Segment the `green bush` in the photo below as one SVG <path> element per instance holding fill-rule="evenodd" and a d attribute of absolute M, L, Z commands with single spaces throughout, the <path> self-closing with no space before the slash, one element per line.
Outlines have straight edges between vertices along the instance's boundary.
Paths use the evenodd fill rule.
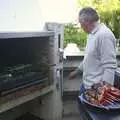
<path fill-rule="evenodd" d="M 116 10 L 118 11 L 114 11 L 113 14 L 113 29 L 112 29 L 116 37 L 116 38 L 120 38 L 120 10 Z"/>
<path fill-rule="evenodd" d="M 100 15 L 100 17 L 101 21 L 105 23 L 114 33 L 116 37 L 116 38 L 120 38 L 120 28 L 119 30 L 120 26 L 120 0 L 77 0 L 78 2 L 78 7 L 81 8 L 86 6 L 90 6 L 96 9 Z"/>
<path fill-rule="evenodd" d="M 116 38 L 120 38 L 120 28 L 119 30 L 120 26 L 120 10 L 116 10 L 111 12 L 110 11 L 102 12 L 100 14 L 101 21 L 105 23 L 113 32 L 114 33 Z"/>
<path fill-rule="evenodd" d="M 120 0 L 78 0 L 78 7 L 81 8 L 89 5 L 89 6 L 93 7 L 97 10 L 100 15 L 101 22 L 102 22 L 108 26 L 113 32 L 114 33 L 116 38 L 118 39 L 119 38 L 120 40 L 120 9 L 119 4 L 120 6 Z M 69 43 L 71 43 L 69 42 L 75 43 L 80 47 L 84 47 L 86 43 L 86 33 L 84 32 L 79 28 L 75 25 L 71 23 L 70 24 L 66 24 L 65 26 L 64 37 L 65 35 L 64 40 L 64 46 L 65 46 Z"/>
<path fill-rule="evenodd" d="M 86 33 L 77 26 L 71 23 L 67 24 L 66 23 L 64 30 L 64 47 L 69 43 L 75 43 L 80 47 L 84 47 L 86 43 Z"/>

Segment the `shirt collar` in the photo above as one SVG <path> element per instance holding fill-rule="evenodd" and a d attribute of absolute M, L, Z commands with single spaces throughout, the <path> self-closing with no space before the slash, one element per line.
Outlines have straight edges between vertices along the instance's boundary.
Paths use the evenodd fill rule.
<path fill-rule="evenodd" d="M 99 29 L 101 26 L 101 25 L 100 21 L 99 21 L 95 23 L 95 27 L 92 31 L 91 34 L 95 34 Z"/>

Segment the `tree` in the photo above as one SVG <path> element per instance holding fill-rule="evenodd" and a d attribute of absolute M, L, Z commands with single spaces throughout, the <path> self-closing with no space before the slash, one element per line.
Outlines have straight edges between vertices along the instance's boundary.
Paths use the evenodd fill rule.
<path fill-rule="evenodd" d="M 120 37 L 120 28 L 119 30 L 120 26 L 120 9 L 119 4 L 120 6 L 120 0 L 78 0 L 78 7 L 83 8 L 81 7 L 89 6 L 93 7 L 99 12 L 101 20 L 102 21 L 113 31 L 117 39 L 118 38 Z"/>
<path fill-rule="evenodd" d="M 100 17 L 101 21 L 105 23 L 113 32 L 115 34 L 116 38 L 120 38 L 120 9 L 119 4 L 120 6 L 120 0 L 78 0 L 78 7 L 81 8 L 87 6 L 88 6 L 92 7 L 96 9 L 100 15 Z M 79 28 L 72 24 L 67 24 L 65 27 L 65 32 L 64 37 L 65 35 L 64 41 L 64 45 L 65 47 L 68 43 L 73 42 L 77 44 L 78 46 L 83 47 L 85 46 L 86 40 L 86 36 L 85 32 L 84 32 Z"/>

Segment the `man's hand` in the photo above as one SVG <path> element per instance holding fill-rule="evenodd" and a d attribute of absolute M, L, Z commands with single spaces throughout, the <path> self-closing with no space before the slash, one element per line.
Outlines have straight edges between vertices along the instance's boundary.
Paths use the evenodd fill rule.
<path fill-rule="evenodd" d="M 72 71 L 69 75 L 69 77 L 68 75 L 69 79 L 72 79 L 76 76 L 77 72 L 76 71 Z"/>

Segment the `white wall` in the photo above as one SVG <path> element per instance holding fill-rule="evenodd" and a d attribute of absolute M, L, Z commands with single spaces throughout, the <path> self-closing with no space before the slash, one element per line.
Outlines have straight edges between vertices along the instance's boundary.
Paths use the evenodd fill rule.
<path fill-rule="evenodd" d="M 41 30 L 44 23 L 43 22 L 41 10 L 39 5 L 38 0 L 0 0 L 0 31 L 34 31 Z"/>
<path fill-rule="evenodd" d="M 77 18 L 78 11 L 77 6 L 77 0 L 39 0 L 39 2 L 43 15 L 43 19 L 46 21 L 57 22 L 55 21 L 62 23 L 70 22 L 74 22 Z"/>
<path fill-rule="evenodd" d="M 0 0 L 0 31 L 38 31 L 42 30 L 43 27 L 45 22 L 53 22 L 64 23 L 74 21 L 76 18 L 76 13 L 77 15 L 76 8 L 76 1 L 78 0 Z"/>

